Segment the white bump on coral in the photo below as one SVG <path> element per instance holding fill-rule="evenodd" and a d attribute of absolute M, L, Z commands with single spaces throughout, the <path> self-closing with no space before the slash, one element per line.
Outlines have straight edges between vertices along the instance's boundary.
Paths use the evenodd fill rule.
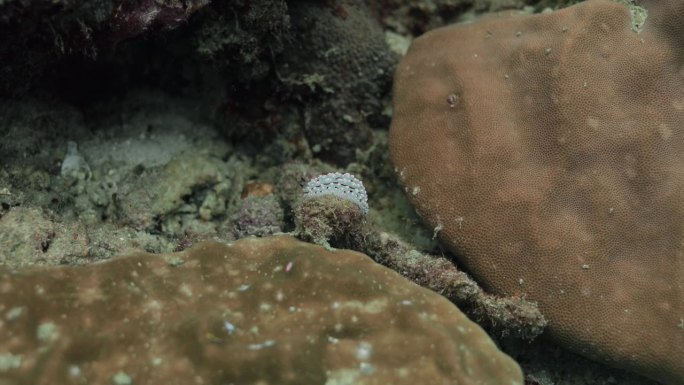
<path fill-rule="evenodd" d="M 343 173 L 335 172 L 322 175 L 312 179 L 307 183 L 303 190 L 305 199 L 326 195 L 330 195 L 349 200 L 356 204 L 364 214 L 367 214 L 369 209 L 367 201 L 367 193 L 361 181 L 354 176 L 348 173 Z"/>

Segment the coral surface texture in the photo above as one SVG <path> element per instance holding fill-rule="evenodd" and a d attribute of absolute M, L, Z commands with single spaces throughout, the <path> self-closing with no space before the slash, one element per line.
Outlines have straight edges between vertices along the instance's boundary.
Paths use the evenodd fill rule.
<path fill-rule="evenodd" d="M 0 333 L 0 384 L 359 384 L 466 384 L 523 385 L 522 372 L 513 360 L 499 351 L 488 335 L 445 298 L 412 283 L 359 252 L 328 250 L 284 236 L 272 238 L 247 238 L 231 244 L 204 243 L 182 253 L 167 255 L 137 254 L 85 266 L 25 270 L 19 274 L 0 269 L 1 314 Z"/>
<path fill-rule="evenodd" d="M 641 2 L 641 8 L 599 0 L 582 3 L 559 11 L 530 15 L 502 13 L 471 22 L 434 30 L 416 39 L 395 75 L 394 113 L 390 136 L 391 154 L 399 177 L 418 212 L 486 287 L 499 294 L 520 295 L 539 304 L 553 339 L 578 353 L 674 385 L 684 382 L 684 120 L 684 1 Z"/>

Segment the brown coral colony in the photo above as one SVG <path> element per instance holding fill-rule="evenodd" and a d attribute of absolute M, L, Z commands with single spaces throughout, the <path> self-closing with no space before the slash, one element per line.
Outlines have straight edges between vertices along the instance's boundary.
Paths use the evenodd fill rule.
<path fill-rule="evenodd" d="M 391 154 L 399 177 L 419 214 L 484 285 L 502 295 L 521 295 L 539 304 L 554 340 L 583 355 L 672 384 L 684 384 L 684 248 L 684 208 L 684 76 L 684 1 L 642 1 L 638 7 L 596 0 L 540 15 L 496 14 L 474 22 L 433 30 L 415 41 L 395 74 L 394 113 L 390 136 Z"/>

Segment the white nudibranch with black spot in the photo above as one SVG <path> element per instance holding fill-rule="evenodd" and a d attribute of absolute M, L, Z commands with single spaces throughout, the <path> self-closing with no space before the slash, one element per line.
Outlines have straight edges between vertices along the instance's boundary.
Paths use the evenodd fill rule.
<path fill-rule="evenodd" d="M 319 176 L 310 180 L 303 189 L 305 199 L 315 198 L 321 196 L 330 195 L 351 201 L 358 206 L 364 215 L 368 214 L 369 207 L 367 201 L 367 193 L 361 181 L 354 176 L 348 173 L 333 172 Z"/>

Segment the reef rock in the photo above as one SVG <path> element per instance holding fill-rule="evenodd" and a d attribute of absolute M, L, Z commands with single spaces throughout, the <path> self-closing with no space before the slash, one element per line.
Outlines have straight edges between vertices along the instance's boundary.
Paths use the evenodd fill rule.
<path fill-rule="evenodd" d="M 370 9 L 360 0 L 345 0 L 332 3 L 316 1 L 296 1 L 288 3 L 294 36 L 284 52 L 282 63 L 276 68 L 284 87 L 289 90 L 291 98 L 300 102 L 303 110 L 304 132 L 307 140 L 319 157 L 333 163 L 345 165 L 355 159 L 357 148 L 366 149 L 371 142 L 373 126 L 378 126 L 376 122 L 381 121 L 384 107 L 383 100 L 390 90 L 392 76 L 396 63 L 396 58 L 386 44 L 382 28 Z"/>
<path fill-rule="evenodd" d="M 558 11 L 536 15 L 504 14 L 489 16 L 475 22 L 434 30 L 417 39 L 398 68 L 395 78 L 394 113 L 390 136 L 391 155 L 398 174 L 417 210 L 445 243 L 486 287 L 500 295 L 521 296 L 536 302 L 549 321 L 548 329 L 555 340 L 583 355 L 672 384 L 684 384 L 684 140 L 684 1 L 643 2 L 643 8 L 602 1 L 590 1 Z"/>
<path fill-rule="evenodd" d="M 87 266 L 31 270 L 18 273 L 0 270 L 0 379 L 3 384 L 280 384 L 522 384 L 522 374 L 516 363 L 499 351 L 486 334 L 443 297 L 410 282 L 362 254 L 340 250 L 333 252 L 283 236 L 263 239 L 247 238 L 230 245 L 207 243 L 178 254 L 163 256 L 139 254 Z"/>

